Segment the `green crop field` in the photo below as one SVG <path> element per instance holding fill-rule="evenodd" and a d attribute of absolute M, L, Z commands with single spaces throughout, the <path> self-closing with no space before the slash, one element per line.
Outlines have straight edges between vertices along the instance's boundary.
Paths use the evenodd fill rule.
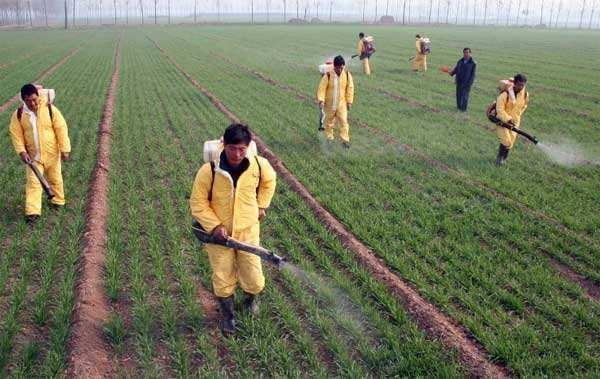
<path fill-rule="evenodd" d="M 118 377 L 467 377 L 600 377 L 600 49 L 598 32 L 586 31 L 444 27 L 433 28 L 350 25 L 320 26 L 187 26 L 59 31 L 1 31 L 0 36 L 0 121 L 5 127 L 0 150 L 0 377 L 45 377 L 82 376 L 80 357 L 103 359 L 102 375 Z M 291 263 L 281 271 L 263 262 L 267 283 L 258 317 L 239 314 L 238 333 L 227 339 L 218 332 L 208 258 L 191 232 L 188 201 L 195 173 L 202 164 L 202 142 L 218 138 L 233 118 L 248 124 L 270 151 L 263 151 L 279 172 L 277 191 L 262 229 L 261 241 Z M 68 204 L 65 210 L 44 209 L 42 220 L 31 229 L 23 220 L 25 170 L 9 142 L 8 123 L 19 102 L 13 98 L 22 84 L 35 80 L 57 91 L 56 104 L 68 120 L 74 159 L 62 165 Z M 316 66 L 336 54 L 343 54 L 355 79 L 355 100 L 350 116 L 351 149 L 324 143 L 317 132 L 318 110 L 313 99 L 320 76 Z M 530 102 L 521 126 L 540 140 L 542 149 L 520 138 L 503 168 L 493 165 L 498 141 L 483 111 L 497 95 L 497 81 L 521 72 L 527 74 Z M 467 45 L 472 48 L 478 71 L 467 114 L 456 112 L 453 79 L 437 70 L 442 65 L 453 66 Z M 375 36 L 377 51 L 372 59 L 373 75 L 363 76 L 358 59 L 351 60 L 359 30 Z M 413 74 L 408 59 L 413 54 L 415 33 L 429 36 L 434 44 L 426 74 Z M 99 281 L 88 276 L 88 248 L 95 243 L 101 253 Z M 98 313 L 84 313 L 86 288 L 93 288 Z M 98 241 L 88 228 L 99 221 L 107 223 Z M 97 148 L 108 137 L 110 165 Z M 93 328 L 89 342 L 75 329 L 78 325 Z M 107 208 L 102 220 L 95 220 L 94 207 Z M 108 177 L 102 188 L 92 185 L 100 174 Z M 105 206 L 88 199 L 104 192 Z M 111 128 L 99 133 L 101 123 Z"/>

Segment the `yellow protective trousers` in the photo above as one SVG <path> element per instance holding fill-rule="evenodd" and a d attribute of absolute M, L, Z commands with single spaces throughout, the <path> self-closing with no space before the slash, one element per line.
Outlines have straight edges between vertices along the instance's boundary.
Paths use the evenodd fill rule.
<path fill-rule="evenodd" d="M 40 172 L 44 175 L 55 195 L 51 202 L 57 205 L 65 205 L 65 200 L 61 167 L 61 160 L 59 156 L 49 164 L 44 164 L 36 161 L 34 163 Z M 41 215 L 41 201 L 43 189 L 39 181 L 29 166 L 26 167 L 26 188 L 25 215 Z"/>
<path fill-rule="evenodd" d="M 212 277 L 213 291 L 217 297 L 228 297 L 234 294 L 238 281 L 242 290 L 248 293 L 256 295 L 264 289 L 265 283 L 260 257 L 246 252 L 234 250 L 223 246 L 211 244 L 207 244 L 205 248 L 208 254 L 209 260 L 213 274 Z M 245 232 L 242 232 L 235 238 L 241 241 L 259 246 L 258 232 L 253 229 L 259 229 L 258 224 Z"/>
<path fill-rule="evenodd" d="M 326 109 L 325 124 L 325 135 L 328 140 L 334 140 L 334 128 L 337 120 L 340 126 L 340 136 L 343 141 L 348 142 L 350 141 L 349 130 L 349 126 L 347 114 L 347 108 L 344 104 L 343 106 L 339 105 L 336 111 L 330 109 Z"/>
<path fill-rule="evenodd" d="M 423 54 L 417 54 L 413 60 L 413 70 L 418 71 L 426 71 L 427 69 L 427 56 Z"/>
<path fill-rule="evenodd" d="M 496 126 L 496 133 L 499 139 L 499 142 L 507 148 L 510 149 L 513 147 L 515 142 L 516 142 L 518 135 L 517 133 L 506 128 L 500 126 Z"/>
<path fill-rule="evenodd" d="M 369 75 L 371 74 L 371 70 L 369 58 L 366 58 L 362 59 L 363 72 L 367 75 Z"/>

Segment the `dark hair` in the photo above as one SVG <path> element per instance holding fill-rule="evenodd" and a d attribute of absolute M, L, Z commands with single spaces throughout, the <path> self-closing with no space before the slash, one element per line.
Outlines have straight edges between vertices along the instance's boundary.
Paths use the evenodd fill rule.
<path fill-rule="evenodd" d="M 248 126 L 243 124 L 231 124 L 225 131 L 223 137 L 224 143 L 225 145 L 234 144 L 238 144 L 243 143 L 249 145 L 252 139 L 252 135 Z"/>
<path fill-rule="evenodd" d="M 463 52 L 469 51 L 471 54 L 471 49 L 469 47 L 465 47 L 463 50 Z"/>
<path fill-rule="evenodd" d="M 359 35 L 360 38 L 363 38 L 365 36 L 363 32 L 360 32 Z"/>
<path fill-rule="evenodd" d="M 20 93 L 21 91 L 21 99 L 23 100 L 26 98 L 25 97 L 33 95 L 33 94 L 38 95 L 38 91 L 36 87 L 32 84 L 26 84 L 21 88 Z"/>
<path fill-rule="evenodd" d="M 345 65 L 345 61 L 344 58 L 340 55 L 339 55 L 334 58 L 334 66 L 340 66 Z"/>
<path fill-rule="evenodd" d="M 417 38 L 421 38 L 420 34 L 416 34 L 415 38 L 416 37 Z"/>
<path fill-rule="evenodd" d="M 514 82 L 517 83 L 527 83 L 527 79 L 525 75 L 521 74 L 518 74 L 514 76 Z"/>

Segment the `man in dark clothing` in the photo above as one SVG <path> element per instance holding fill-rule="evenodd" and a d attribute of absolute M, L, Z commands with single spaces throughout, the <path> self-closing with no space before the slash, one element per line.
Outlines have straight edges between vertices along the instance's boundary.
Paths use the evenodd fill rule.
<path fill-rule="evenodd" d="M 476 64 L 471 55 L 471 49 L 467 47 L 463 49 L 463 57 L 459 59 L 454 69 L 449 72 L 449 75 L 455 76 L 456 88 L 457 108 L 462 111 L 466 111 L 467 109 L 469 94 L 470 90 L 475 78 L 476 70 Z"/>

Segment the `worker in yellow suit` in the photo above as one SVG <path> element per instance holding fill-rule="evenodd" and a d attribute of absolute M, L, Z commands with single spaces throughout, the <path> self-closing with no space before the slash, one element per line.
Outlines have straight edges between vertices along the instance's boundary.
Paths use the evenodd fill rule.
<path fill-rule="evenodd" d="M 422 48 L 423 38 L 418 34 L 414 37 L 416 37 L 416 54 L 414 58 L 412 63 L 413 67 L 413 71 L 420 71 L 425 72 L 427 69 L 427 55 L 423 53 Z"/>
<path fill-rule="evenodd" d="M 69 160 L 71 148 L 67 125 L 60 111 L 53 105 L 49 103 L 47 98 L 38 94 L 38 88 L 32 84 L 26 84 L 21 89 L 21 97 L 23 104 L 12 116 L 9 129 L 14 149 L 24 163 L 33 163 L 46 178 L 55 195 L 50 202 L 54 207 L 65 206 L 65 198 L 61 168 L 61 161 Z M 41 206 L 42 186 L 30 167 L 26 167 L 26 184 L 25 219 L 27 223 L 32 224 L 41 216 Z"/>
<path fill-rule="evenodd" d="M 337 121 L 340 125 L 340 135 L 344 148 L 350 148 L 350 141 L 348 117 L 348 113 L 352 106 L 354 95 L 354 87 L 352 75 L 345 67 L 345 60 L 341 55 L 334 58 L 334 66 L 333 71 L 322 76 L 317 92 L 317 100 L 319 107 L 325 111 L 325 135 L 328 140 L 334 141 L 334 127 Z"/>
<path fill-rule="evenodd" d="M 496 101 L 496 111 L 498 119 L 519 129 L 521 122 L 521 118 L 528 105 L 529 96 L 526 88 L 527 78 L 523 74 L 518 74 L 514 76 L 512 89 L 515 95 L 514 101 L 509 95 L 509 91 L 503 91 L 498 97 Z M 503 165 L 507 159 L 509 151 L 513 147 L 518 135 L 517 133 L 501 126 L 497 126 L 496 132 L 500 142 L 499 148 L 496 160 L 496 165 Z"/>
<path fill-rule="evenodd" d="M 359 56 L 359 58 L 362 62 L 363 71 L 366 75 L 370 75 L 371 74 L 370 59 L 368 55 L 367 55 L 365 39 L 365 34 L 361 32 L 360 34 L 359 32 L 359 40 L 357 46 L 357 53 Z"/>
<path fill-rule="evenodd" d="M 233 124 L 226 129 L 223 137 L 224 147 L 219 160 L 204 164 L 196 174 L 190 199 L 190 207 L 193 218 L 217 240 L 224 241 L 230 236 L 239 241 L 259 246 L 260 223 L 264 218 L 275 191 L 276 183 L 276 173 L 266 159 L 250 153 L 248 147 L 252 139 L 252 135 L 247 125 Z M 217 244 L 207 244 L 205 248 L 211 265 L 213 290 L 219 302 L 222 315 L 220 327 L 225 336 L 235 333 L 234 304 L 234 294 L 238 281 L 245 294 L 244 299 L 244 309 L 253 314 L 258 313 L 258 307 L 255 297 L 264 289 L 265 281 L 259 256 L 242 251 L 237 251 Z"/>

